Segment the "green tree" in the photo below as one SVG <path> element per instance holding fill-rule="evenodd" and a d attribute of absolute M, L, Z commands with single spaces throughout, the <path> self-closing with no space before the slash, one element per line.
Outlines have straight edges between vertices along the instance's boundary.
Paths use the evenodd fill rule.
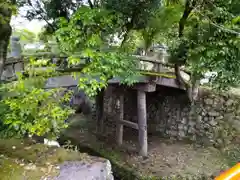
<path fill-rule="evenodd" d="M 56 31 L 57 27 L 57 21 L 60 17 L 63 18 L 68 19 L 71 17 L 71 13 L 76 11 L 76 10 L 82 3 L 82 1 L 62 0 L 52 0 L 48 1 L 40 0 L 30 0 L 26 1 L 22 0 L 18 0 L 19 2 L 19 6 L 23 6 L 27 8 L 27 11 L 25 16 L 28 20 L 39 19 L 37 20 L 42 20 L 46 22 L 46 24 L 45 28 L 46 32 L 51 34 Z"/>
<path fill-rule="evenodd" d="M 155 13 L 153 17 L 151 17 L 146 27 L 141 30 L 141 34 L 143 39 L 143 45 L 146 52 L 147 53 L 152 45 L 157 40 L 159 36 L 164 37 L 166 37 L 169 32 L 173 32 L 172 28 L 179 22 L 181 15 L 182 9 L 183 9 L 182 5 L 177 3 L 176 4 L 173 2 L 171 3 L 167 0 L 166 5 L 162 5 Z"/>
<path fill-rule="evenodd" d="M 81 78 L 81 82 L 79 82 L 79 86 L 84 89 L 90 95 L 95 95 L 97 91 L 107 86 L 107 81 L 113 77 L 118 76 L 122 78 L 124 82 L 132 83 L 134 79 L 131 78 L 135 73 L 136 62 L 128 56 L 128 52 L 123 52 L 120 48 L 116 48 L 112 51 L 107 42 L 116 32 L 121 26 L 122 22 L 120 18 L 121 15 L 115 14 L 108 10 L 100 8 L 91 9 L 91 7 L 83 6 L 77 10 L 71 18 L 69 22 L 63 18 L 61 22 L 61 27 L 56 33 L 58 39 L 62 49 L 64 52 L 70 55 L 74 52 L 81 51 L 83 56 L 91 58 L 91 62 L 88 66 L 83 69 L 82 73 L 84 73 L 86 78 Z M 77 59 L 70 58 L 70 63 L 79 63 Z"/>
<path fill-rule="evenodd" d="M 12 29 L 10 25 L 10 22 L 12 15 L 15 11 L 15 6 L 14 6 L 16 2 L 15 0 L 0 0 L 0 77 L 1 77 L 6 59 L 9 40 L 12 32 Z"/>
<path fill-rule="evenodd" d="M 30 31 L 26 29 L 13 29 L 12 35 L 15 36 L 16 36 L 20 37 L 20 41 L 21 41 L 25 43 L 33 43 L 36 39 L 36 35 L 35 33 Z"/>
<path fill-rule="evenodd" d="M 193 100 L 197 98 L 199 83 L 205 72 L 212 71 L 217 72 L 217 76 L 211 79 L 211 84 L 213 87 L 224 88 L 239 84 L 239 75 L 240 69 L 239 58 L 239 25 L 237 21 L 239 14 L 234 13 L 232 2 L 218 0 L 212 1 L 206 1 L 186 0 L 184 11 L 182 17 L 179 22 L 179 28 L 178 39 L 179 46 L 172 52 L 172 59 L 175 64 L 175 70 L 179 83 L 185 87 L 188 91 L 190 99 Z M 189 68 L 191 80 L 187 83 L 181 76 L 179 67 L 183 65 Z M 240 7 L 240 4 L 235 2 L 235 6 Z"/>
<path fill-rule="evenodd" d="M 18 74 L 18 81 L 11 83 L 5 85 L 1 87 L 2 99 L 0 105 L 1 116 L 0 131 L 0 137 L 14 137 L 16 136 L 21 137 L 27 134 L 43 136 L 47 136 L 50 138 L 55 138 L 59 136 L 61 129 L 65 128 L 68 124 L 64 121 L 74 112 L 68 105 L 63 106 L 64 102 L 69 102 L 69 100 L 71 93 L 67 93 L 61 97 L 62 89 L 51 89 L 46 91 L 43 88 L 46 81 L 49 77 L 57 74 L 52 70 L 46 71 L 37 71 L 33 68 L 40 65 L 34 62 L 31 62 L 29 67 L 26 67 L 25 71 L 29 73 L 29 77 L 26 79 L 20 74 Z"/>

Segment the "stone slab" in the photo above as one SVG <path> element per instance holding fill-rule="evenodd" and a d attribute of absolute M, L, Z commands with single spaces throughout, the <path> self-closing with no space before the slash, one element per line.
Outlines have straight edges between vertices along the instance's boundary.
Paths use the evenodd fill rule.
<path fill-rule="evenodd" d="M 109 161 L 110 160 L 104 160 L 101 158 L 95 158 L 93 161 L 89 162 L 74 161 L 64 162 L 64 163 L 60 165 L 60 174 L 52 180 L 114 180 L 111 169 L 111 165 Z"/>

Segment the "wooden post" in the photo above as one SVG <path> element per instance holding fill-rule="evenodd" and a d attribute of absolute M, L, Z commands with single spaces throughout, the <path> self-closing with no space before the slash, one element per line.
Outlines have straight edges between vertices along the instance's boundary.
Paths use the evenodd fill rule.
<path fill-rule="evenodd" d="M 119 118 L 117 120 L 116 129 L 117 143 L 118 145 L 122 145 L 123 139 L 123 124 L 120 122 L 123 121 L 124 117 L 124 96 L 125 95 L 121 94 L 119 100 Z"/>
<path fill-rule="evenodd" d="M 147 132 L 147 119 L 146 102 L 146 95 L 144 91 L 138 90 L 137 99 L 138 117 L 139 135 L 139 143 L 140 149 L 139 154 L 142 156 L 146 157 L 148 152 Z"/>
<path fill-rule="evenodd" d="M 97 130 L 98 132 L 98 127 L 100 127 L 100 133 L 103 129 L 103 116 L 104 106 L 103 108 L 104 104 L 104 90 L 100 90 L 102 91 L 99 91 L 96 97 L 96 114 L 97 126 Z"/>

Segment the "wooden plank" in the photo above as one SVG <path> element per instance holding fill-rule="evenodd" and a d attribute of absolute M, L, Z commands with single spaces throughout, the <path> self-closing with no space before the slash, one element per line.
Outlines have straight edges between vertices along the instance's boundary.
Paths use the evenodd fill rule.
<path fill-rule="evenodd" d="M 119 118 L 117 120 L 116 130 L 117 142 L 118 145 L 122 145 L 123 139 L 123 124 L 121 122 L 123 121 L 124 115 L 124 96 L 122 93 L 119 98 L 119 104 L 120 102 L 119 106 L 120 104 L 119 109 Z"/>
<path fill-rule="evenodd" d="M 165 72 L 160 72 L 146 71 L 140 71 L 141 74 L 144 75 L 152 76 L 163 77 L 169 78 L 176 79 L 176 77 L 174 73 L 172 72 L 167 72 L 163 73 Z"/>
<path fill-rule="evenodd" d="M 180 87 L 177 82 L 176 79 L 165 78 L 163 77 L 159 77 L 157 81 L 156 82 L 157 85 L 160 85 L 170 87 L 182 89 L 185 89 L 181 87 Z"/>
<path fill-rule="evenodd" d="M 125 120 L 121 120 L 120 123 L 128 127 L 130 127 L 137 130 L 139 129 L 138 124 L 136 123 Z"/>
<path fill-rule="evenodd" d="M 142 156 L 146 157 L 148 153 L 148 149 L 147 126 L 147 118 L 146 101 L 146 93 L 143 91 L 138 91 L 137 96 L 138 115 L 138 119 L 139 135 L 139 154 Z"/>
<path fill-rule="evenodd" d="M 142 84 L 144 83 L 140 84 L 141 83 L 133 85 L 132 88 L 138 90 L 146 92 L 152 92 L 156 91 L 156 83 L 151 82 L 144 84 Z"/>
<path fill-rule="evenodd" d="M 147 62 L 155 64 L 159 64 L 165 66 L 165 67 L 169 67 L 174 68 L 174 65 L 172 64 L 162 62 L 162 60 L 158 59 L 155 58 L 157 57 L 142 56 L 135 55 L 134 57 L 138 58 L 140 61 Z"/>

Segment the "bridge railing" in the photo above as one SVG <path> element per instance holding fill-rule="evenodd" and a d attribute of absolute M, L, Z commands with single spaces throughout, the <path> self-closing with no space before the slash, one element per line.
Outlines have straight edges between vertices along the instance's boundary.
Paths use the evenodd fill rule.
<path fill-rule="evenodd" d="M 165 63 L 155 57 L 143 56 L 135 56 L 137 55 L 133 56 L 139 60 L 138 69 L 141 71 L 148 72 L 148 73 L 153 75 L 158 73 L 165 74 L 174 74 L 174 65 Z M 58 56 L 54 54 L 47 52 L 43 53 L 38 53 L 33 57 L 37 58 L 42 59 L 50 58 L 52 63 L 56 63 L 54 60 L 62 63 L 57 63 L 57 68 L 58 71 L 63 72 L 73 72 L 80 71 L 85 63 L 88 62 L 88 58 L 83 58 L 80 56 L 76 55 L 74 56 L 80 59 L 81 59 L 81 66 L 72 67 L 68 68 L 67 59 L 69 57 L 62 55 L 64 56 Z M 24 57 L 16 58 L 8 58 L 5 64 L 5 76 L 8 78 L 11 76 L 15 76 L 13 74 L 18 71 L 24 71 L 24 66 L 29 62 L 29 58 L 33 56 L 31 55 L 25 55 Z M 10 74 L 13 73 L 12 75 Z"/>
<path fill-rule="evenodd" d="M 144 71 L 161 72 L 173 72 L 174 70 L 174 65 L 162 62 L 163 61 L 155 58 L 156 57 L 142 56 L 135 56 L 139 61 L 139 69 Z"/>

